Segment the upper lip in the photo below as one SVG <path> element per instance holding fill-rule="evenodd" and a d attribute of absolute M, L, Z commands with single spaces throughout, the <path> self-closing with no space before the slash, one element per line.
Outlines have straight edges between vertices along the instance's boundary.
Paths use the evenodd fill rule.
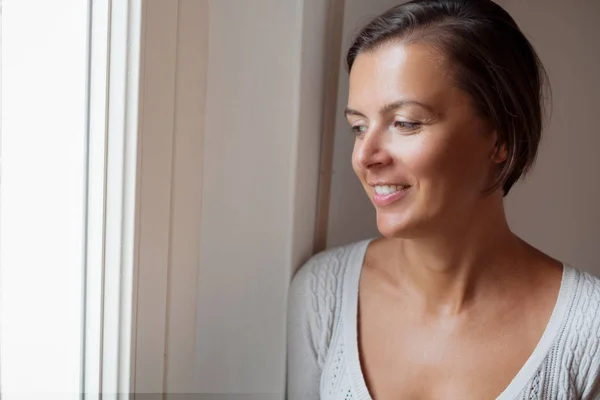
<path fill-rule="evenodd" d="M 368 185 L 372 187 L 381 186 L 411 186 L 407 183 L 395 183 L 378 181 L 374 181 L 372 182 L 367 182 Z"/>

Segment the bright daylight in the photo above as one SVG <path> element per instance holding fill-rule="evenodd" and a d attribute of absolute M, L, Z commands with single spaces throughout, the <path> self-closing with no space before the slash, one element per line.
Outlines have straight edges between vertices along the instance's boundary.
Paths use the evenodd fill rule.
<path fill-rule="evenodd" d="M 88 2 L 80 0 L 1 0 L 1 155 L 0 234 L 0 379 L 3 400 L 38 398 L 51 399 L 74 399 L 80 397 L 83 306 L 83 283 L 85 192 L 85 138 Z"/>

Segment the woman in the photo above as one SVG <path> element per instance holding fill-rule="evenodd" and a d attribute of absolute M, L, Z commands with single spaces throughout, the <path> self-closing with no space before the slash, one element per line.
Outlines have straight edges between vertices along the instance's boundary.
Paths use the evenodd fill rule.
<path fill-rule="evenodd" d="M 541 134 L 545 72 L 534 50 L 507 12 L 490 0 L 417 0 L 395 7 L 370 22 L 358 35 L 347 56 L 350 77 L 347 119 L 356 137 L 352 160 L 354 170 L 376 210 L 378 228 L 383 237 L 330 250 L 314 257 L 296 274 L 290 291 L 288 357 L 288 399 L 355 399 L 600 399 L 600 281 L 533 248 L 509 230 L 502 201 L 513 185 L 533 164 Z"/>

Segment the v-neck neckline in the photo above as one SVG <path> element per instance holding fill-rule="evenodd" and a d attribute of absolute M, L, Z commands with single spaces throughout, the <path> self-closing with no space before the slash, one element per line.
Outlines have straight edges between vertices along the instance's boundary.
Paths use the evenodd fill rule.
<path fill-rule="evenodd" d="M 360 400 L 372 400 L 363 375 L 359 356 L 358 333 L 358 303 L 360 279 L 368 246 L 375 239 L 369 239 L 358 243 L 351 258 L 345 277 L 342 309 L 343 327 L 343 338 L 347 349 L 346 354 L 346 362 L 350 375 L 355 396 Z M 575 270 L 567 264 L 563 263 L 562 277 L 558 296 L 548 323 L 538 343 L 530 356 L 512 380 L 495 400 L 512 400 L 518 396 L 534 376 L 554 343 L 566 316 L 574 290 Z"/>

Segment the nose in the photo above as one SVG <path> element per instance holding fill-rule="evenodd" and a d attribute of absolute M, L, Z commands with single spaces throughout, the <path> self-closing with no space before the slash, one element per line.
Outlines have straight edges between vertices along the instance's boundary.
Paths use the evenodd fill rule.
<path fill-rule="evenodd" d="M 386 149 L 385 142 L 385 131 L 381 130 L 372 130 L 366 133 L 362 138 L 357 140 L 355 144 L 355 150 L 356 160 L 361 167 L 368 169 L 382 167 L 391 163 L 392 159 L 390 154 Z"/>

